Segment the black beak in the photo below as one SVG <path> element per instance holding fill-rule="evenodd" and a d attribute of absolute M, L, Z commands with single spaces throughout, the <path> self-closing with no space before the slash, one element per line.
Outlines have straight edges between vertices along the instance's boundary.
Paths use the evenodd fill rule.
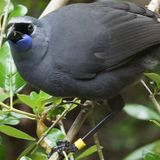
<path fill-rule="evenodd" d="M 7 39 L 13 42 L 14 43 L 15 43 L 20 40 L 23 39 L 23 33 L 20 32 L 15 30 L 15 28 L 13 24 L 8 30 L 7 37 Z"/>

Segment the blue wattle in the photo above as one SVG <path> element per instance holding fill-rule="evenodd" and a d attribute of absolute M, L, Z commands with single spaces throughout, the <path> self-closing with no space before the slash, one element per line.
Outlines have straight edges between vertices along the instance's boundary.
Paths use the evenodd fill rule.
<path fill-rule="evenodd" d="M 32 39 L 29 35 L 25 34 L 24 33 L 23 37 L 24 38 L 16 42 L 16 46 L 20 49 L 24 51 L 30 49 L 32 46 Z"/>

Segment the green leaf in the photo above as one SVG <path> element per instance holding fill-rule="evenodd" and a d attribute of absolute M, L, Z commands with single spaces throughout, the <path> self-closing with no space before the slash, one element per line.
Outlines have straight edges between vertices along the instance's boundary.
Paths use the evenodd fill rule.
<path fill-rule="evenodd" d="M 31 154 L 33 150 L 35 150 L 37 147 L 37 143 L 34 143 L 32 144 L 25 149 L 19 156 L 17 159 L 17 160 L 21 160 L 21 158 L 26 156 L 27 155 Z"/>
<path fill-rule="evenodd" d="M 125 106 L 123 110 L 129 115 L 137 119 L 144 120 L 148 120 L 153 119 L 159 121 L 160 121 L 160 115 L 153 110 L 142 105 L 136 104 L 129 104 L 125 105 Z"/>
<path fill-rule="evenodd" d="M 7 8 L 7 0 L 0 0 L 0 21 L 1 23 L 1 19 L 5 12 Z M 13 2 L 10 2 L 9 10 L 9 14 L 14 8 L 14 7 L 12 3 Z"/>
<path fill-rule="evenodd" d="M 0 124 L 1 124 L 16 125 L 20 123 L 20 119 L 13 115 L 12 114 L 12 113 L 5 111 L 0 111 Z"/>
<path fill-rule="evenodd" d="M 62 101 L 62 98 L 58 97 L 52 97 L 51 99 L 52 103 L 54 106 L 58 106 Z"/>
<path fill-rule="evenodd" d="M 10 13 L 9 18 L 10 19 L 14 17 L 22 16 L 26 15 L 28 11 L 26 7 L 20 4 L 19 4 L 15 6 L 13 11 Z"/>
<path fill-rule="evenodd" d="M 2 102 L 10 96 L 9 93 L 1 93 L 0 96 L 0 101 Z"/>
<path fill-rule="evenodd" d="M 19 99 L 19 100 L 33 109 L 35 107 L 35 103 L 34 100 L 32 100 L 30 96 L 22 94 L 17 94 L 17 96 Z"/>
<path fill-rule="evenodd" d="M 40 98 L 45 100 L 51 98 L 52 96 L 48 94 L 41 90 L 38 95 L 39 95 Z"/>
<path fill-rule="evenodd" d="M 29 106 L 32 108 L 34 113 L 39 114 L 43 112 L 45 108 L 45 105 L 48 104 L 48 101 L 52 96 L 42 91 L 38 92 L 40 93 L 33 92 L 32 91 L 30 95 L 18 94 L 17 95 L 20 101 Z"/>
<path fill-rule="evenodd" d="M 29 135 L 17 129 L 10 126 L 4 125 L 0 125 L 0 132 L 1 132 L 9 136 L 21 139 L 29 140 L 34 141 L 35 139 Z"/>
<path fill-rule="evenodd" d="M 10 84 L 12 87 L 12 91 L 14 92 L 18 92 L 25 84 L 25 82 L 18 73 L 14 64 L 13 61 L 11 54 L 10 49 L 8 42 L 5 42 L 3 46 L 2 47 L 1 49 L 0 47 L 0 87 L 4 89 L 4 90 L 9 92 L 10 88 Z"/>
<path fill-rule="evenodd" d="M 39 152 L 37 152 L 35 153 L 30 156 L 33 160 L 48 160 L 48 158 L 46 154 Z"/>
<path fill-rule="evenodd" d="M 160 127 L 160 123 L 158 121 L 154 120 L 151 120 L 149 121 L 155 124 L 159 127 Z"/>
<path fill-rule="evenodd" d="M 92 146 L 79 155 L 75 160 L 82 160 L 87 157 L 95 153 L 96 151 L 97 153 L 97 148 L 95 144 L 94 146 Z M 103 148 L 102 146 L 101 149 Z"/>
<path fill-rule="evenodd" d="M 30 158 L 25 156 L 26 157 L 23 157 L 19 160 L 33 160 Z"/>
<path fill-rule="evenodd" d="M 1 2 L 0 2 L 0 18 L 3 14 L 4 13 L 4 9 L 5 9 L 5 0 L 1 0 Z M 1 18 L 0 19 L 1 19 Z"/>
<path fill-rule="evenodd" d="M 61 130 L 57 129 L 58 128 L 53 128 L 44 139 L 47 144 L 51 147 L 55 147 L 56 146 L 56 142 L 59 140 L 64 140 L 64 136 L 65 137 Z"/>
<path fill-rule="evenodd" d="M 54 107 L 49 111 L 47 115 L 49 118 L 53 118 L 53 117 L 62 113 L 65 109 L 65 108 L 61 106 L 57 106 L 55 107 Z"/>
<path fill-rule="evenodd" d="M 146 155 L 145 153 L 144 160 L 160 160 L 160 154 L 158 154 L 151 152 L 148 152 Z"/>
<path fill-rule="evenodd" d="M 155 73 L 145 73 L 146 76 L 150 79 L 156 82 L 158 88 L 160 89 L 160 75 Z"/>
<path fill-rule="evenodd" d="M 122 160 L 139 160 L 143 159 L 145 153 L 147 153 L 149 151 L 153 151 L 154 152 L 158 150 L 159 150 L 160 146 L 160 140 L 155 142 L 154 142 L 150 144 L 144 146 L 136 150 L 130 154 L 125 158 Z"/>
<path fill-rule="evenodd" d="M 26 118 L 26 116 L 22 114 L 13 112 L 10 112 L 10 114 L 18 119 L 20 119 L 20 120 L 24 118 Z M 4 110 L 6 111 L 5 108 Z"/>

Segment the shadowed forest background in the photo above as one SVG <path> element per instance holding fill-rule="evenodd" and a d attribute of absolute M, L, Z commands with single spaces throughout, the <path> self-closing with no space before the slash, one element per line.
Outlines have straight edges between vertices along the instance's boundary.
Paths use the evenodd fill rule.
<path fill-rule="evenodd" d="M 107 160 L 121 160 L 125 157 L 130 153 L 139 148 L 143 146 L 159 140 L 160 136 L 160 128 L 153 123 L 148 120 L 140 120 L 133 115 L 131 116 L 125 112 L 123 110 L 113 121 L 106 124 L 98 133 L 100 141 L 101 146 L 103 146 L 103 153 Z M 22 152 L 30 142 L 10 137 L 0 133 L 1 138 L 0 155 L 0 160 L 15 160 Z M 148 93 L 142 84 L 139 82 L 132 86 L 123 92 L 124 98 L 127 104 L 135 104 L 142 105 L 155 111 L 155 108 L 151 101 L 150 101 Z M 12 0 L 14 5 L 21 4 L 27 7 L 28 11 L 27 15 L 32 16 L 38 18 L 45 8 L 49 2 L 49 0 Z M 36 137 L 36 122 L 31 120 L 25 119 L 21 119 L 20 123 L 14 127 L 18 128 L 17 129 L 21 130 L 34 137 Z M 107 113 L 106 104 L 101 103 L 94 108 L 93 118 L 95 119 L 96 123 L 100 121 Z M 69 113 L 64 121 L 64 126 L 67 131 L 71 125 L 78 114 L 80 110 L 80 107 L 77 107 Z M 80 131 L 78 137 L 83 136 L 91 127 L 88 121 L 86 121 Z M 28 85 L 20 92 L 24 94 L 29 94 L 33 90 L 37 91 L 37 90 Z M 32 110 L 25 105 L 21 105 L 17 104 L 16 107 L 19 109 L 29 112 Z M 83 158 L 86 160 L 99 160 L 98 155 L 95 153 L 87 158 Z M 131 2 L 139 3 L 137 4 L 145 5 L 149 3 L 149 1 L 137 0 Z M 150 88 L 154 90 L 153 83 L 149 79 L 145 77 L 145 79 Z M 92 0 L 72 0 L 72 2 L 92 2 Z M 92 137 L 88 143 L 88 147 L 94 144 Z M 143 114 L 143 111 L 137 110 L 132 114 Z M 159 97 L 157 93 L 156 97 L 159 102 Z M 157 151 L 160 155 L 160 146 Z M 144 159 L 147 160 L 157 160 L 155 159 Z M 159 68 L 157 68 L 156 73 L 158 73 Z"/>

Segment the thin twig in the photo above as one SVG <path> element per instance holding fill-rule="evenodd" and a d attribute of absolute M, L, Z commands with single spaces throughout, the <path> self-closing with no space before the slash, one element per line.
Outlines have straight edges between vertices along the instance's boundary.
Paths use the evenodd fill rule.
<path fill-rule="evenodd" d="M 147 85 L 142 78 L 140 81 L 142 84 L 146 89 L 149 93 L 151 96 L 153 94 L 149 87 Z"/>
<path fill-rule="evenodd" d="M 47 135 L 55 125 L 59 123 L 59 121 L 65 117 L 65 116 L 69 111 L 72 106 L 72 104 L 67 108 L 62 112 L 62 113 L 53 123 L 42 136 L 38 141 L 37 144 L 40 144 Z M 76 100 L 78 98 L 75 98 L 75 102 Z"/>
<path fill-rule="evenodd" d="M 98 135 L 98 133 L 96 133 L 93 135 L 94 143 L 96 144 L 97 150 L 99 157 L 100 160 L 105 160 L 104 157 L 100 143 Z M 93 113 L 92 111 L 89 115 L 89 118 L 88 118 L 92 128 L 96 127 L 95 126 L 95 121 L 94 121 L 92 113 Z M 93 105 L 95 105 L 94 103 Z M 93 112 L 93 109 L 92 110 Z"/>
<path fill-rule="evenodd" d="M 99 133 L 95 133 L 93 136 L 94 142 L 96 144 L 98 155 L 100 160 L 105 160 L 104 155 L 102 151 L 102 150 L 99 139 L 98 134 Z"/>
<path fill-rule="evenodd" d="M 78 105 L 83 107 L 84 105 L 84 104 L 71 101 L 66 101 L 68 102 L 62 102 L 61 105 L 72 104 Z"/>
<path fill-rule="evenodd" d="M 160 114 L 160 105 L 156 99 L 154 95 L 150 89 L 144 81 L 144 80 L 141 79 L 140 81 L 144 87 L 145 87 L 149 94 L 149 97 L 152 102 Z"/>
<path fill-rule="evenodd" d="M 10 110 L 10 112 L 14 112 L 22 115 L 29 119 L 34 120 L 38 119 L 36 118 L 38 117 L 34 114 L 23 111 L 22 111 L 14 108 Z"/>
<path fill-rule="evenodd" d="M 3 40 L 3 36 L 5 31 L 6 24 L 9 11 L 10 1 L 11 0 L 7 0 L 6 2 L 6 6 L 5 10 L 4 17 L 1 30 L 0 35 L 0 48 L 1 48 Z"/>
<path fill-rule="evenodd" d="M 47 135 L 56 124 L 59 123 L 60 120 L 65 116 L 68 111 L 68 109 L 65 109 L 58 119 L 57 118 L 54 122 L 47 130 L 38 141 L 37 144 L 40 144 Z"/>
<path fill-rule="evenodd" d="M 7 109 L 8 111 L 17 113 L 22 115 L 29 119 L 35 120 L 36 119 L 36 115 L 23 111 L 13 108 L 11 109 L 9 108 L 11 107 L 2 102 L 0 102 L 0 106 L 2 106 L 2 107 Z"/>
<path fill-rule="evenodd" d="M 60 129 L 65 136 L 66 136 L 66 132 L 64 127 L 62 119 L 61 119 L 58 124 L 59 124 Z M 58 120 L 60 116 L 60 115 L 55 116 L 57 117 Z"/>
<path fill-rule="evenodd" d="M 9 86 L 10 98 L 9 96 L 10 100 L 10 110 L 14 109 L 13 108 L 13 86 L 12 79 L 13 65 L 13 60 L 10 54 L 10 67 L 9 65 L 10 69 L 10 73 L 9 77 L 10 75 L 9 80 Z"/>
<path fill-rule="evenodd" d="M 67 155 L 65 151 L 62 151 L 65 158 L 65 160 L 69 160 Z"/>
<path fill-rule="evenodd" d="M 49 159 L 50 160 L 59 160 L 60 158 L 60 157 L 58 153 L 59 152 L 54 152 Z"/>
<path fill-rule="evenodd" d="M 2 106 L 2 107 L 7 109 L 8 111 L 10 108 L 10 106 L 9 106 L 4 103 L 0 101 L 0 106 Z"/>

